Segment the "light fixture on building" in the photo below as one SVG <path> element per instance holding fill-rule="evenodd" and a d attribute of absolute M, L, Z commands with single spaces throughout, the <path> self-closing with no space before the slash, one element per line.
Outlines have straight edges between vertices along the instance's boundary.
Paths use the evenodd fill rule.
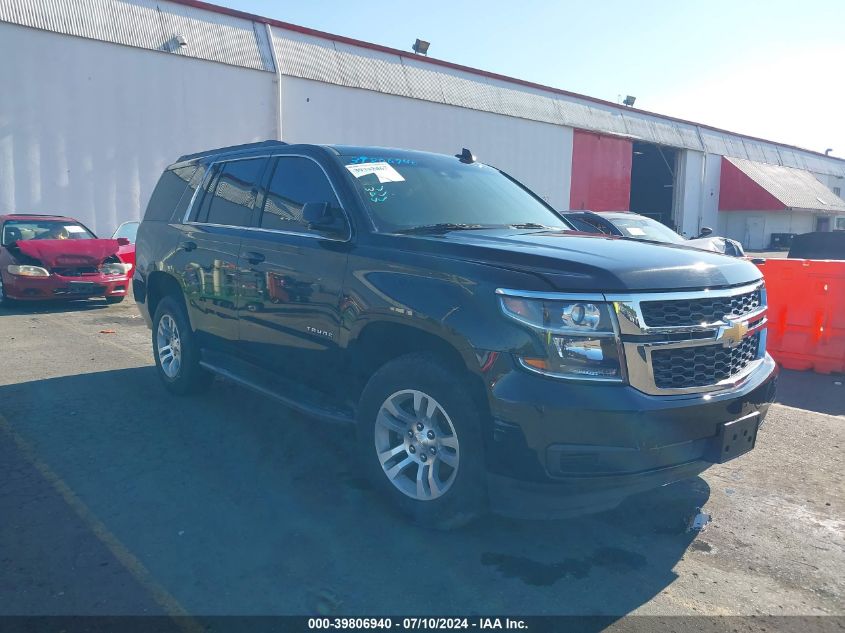
<path fill-rule="evenodd" d="M 167 42 L 166 42 L 164 47 L 170 52 L 175 52 L 181 48 L 187 47 L 187 40 L 183 36 L 179 35 L 175 35 Z"/>
<path fill-rule="evenodd" d="M 412 49 L 415 53 L 427 56 L 428 51 L 430 44 L 429 42 L 417 38 L 413 44 Z"/>
<path fill-rule="evenodd" d="M 827 148 L 824 153 L 826 156 L 830 154 L 833 150 L 833 148 Z"/>
<path fill-rule="evenodd" d="M 636 100 L 636 96 L 627 95 L 623 101 L 622 103 L 626 106 L 632 107 L 634 104 Z"/>

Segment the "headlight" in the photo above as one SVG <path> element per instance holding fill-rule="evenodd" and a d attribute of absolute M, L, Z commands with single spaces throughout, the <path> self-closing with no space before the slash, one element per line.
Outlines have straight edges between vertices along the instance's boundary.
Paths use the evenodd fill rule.
<path fill-rule="evenodd" d="M 505 315 L 530 327 L 538 333 L 545 348 L 545 354 L 541 357 L 520 356 L 518 360 L 522 366 L 530 370 L 559 378 L 621 382 L 623 378 L 623 360 L 612 306 L 599 295 L 587 295 L 535 296 L 531 293 L 498 289 L 497 293 Z"/>
<path fill-rule="evenodd" d="M 39 277 L 49 277 L 50 274 L 48 270 L 40 266 L 28 265 L 7 265 L 7 271 L 11 274 L 20 276 Z"/>
<path fill-rule="evenodd" d="M 100 265 L 100 272 L 107 275 L 120 275 L 127 274 L 131 268 L 130 264 L 114 262 L 108 262 Z"/>

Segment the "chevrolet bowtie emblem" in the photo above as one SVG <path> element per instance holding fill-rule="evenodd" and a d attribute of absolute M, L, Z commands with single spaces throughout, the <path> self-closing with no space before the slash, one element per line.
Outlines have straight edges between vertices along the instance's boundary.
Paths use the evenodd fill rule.
<path fill-rule="evenodd" d="M 747 333 L 749 329 L 747 323 L 740 321 L 735 321 L 727 320 L 727 325 L 720 326 L 717 339 L 726 347 L 734 347 L 740 343 Z"/>

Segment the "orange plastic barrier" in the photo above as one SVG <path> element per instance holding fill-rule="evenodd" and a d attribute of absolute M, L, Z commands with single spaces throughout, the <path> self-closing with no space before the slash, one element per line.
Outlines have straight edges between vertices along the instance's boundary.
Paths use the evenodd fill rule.
<path fill-rule="evenodd" d="M 786 259 L 769 259 L 757 265 L 765 276 L 769 307 L 768 352 L 787 369 L 804 370 L 814 369 L 817 373 L 845 372 L 845 261 Z"/>

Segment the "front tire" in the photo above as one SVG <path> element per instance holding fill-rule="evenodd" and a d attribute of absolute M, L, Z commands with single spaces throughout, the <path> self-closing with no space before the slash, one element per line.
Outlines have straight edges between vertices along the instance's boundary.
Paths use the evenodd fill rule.
<path fill-rule="evenodd" d="M 156 310 L 153 322 L 152 337 L 153 350 L 159 377 L 170 392 L 180 396 L 203 391 L 211 382 L 213 376 L 199 365 L 200 356 L 198 346 L 183 306 L 174 296 L 167 296 L 161 300 Z"/>
<path fill-rule="evenodd" d="M 5 293 L 3 284 L 2 275 L 0 275 L 0 309 L 9 308 L 13 306 L 14 301 L 8 297 Z"/>
<path fill-rule="evenodd" d="M 484 475 L 483 445 L 477 408 L 470 397 L 466 379 L 429 354 L 409 354 L 387 363 L 371 377 L 363 392 L 358 412 L 359 448 L 368 475 L 378 490 L 406 515 L 420 525 L 441 529 L 452 529 L 464 525 L 483 512 L 487 503 Z"/>

